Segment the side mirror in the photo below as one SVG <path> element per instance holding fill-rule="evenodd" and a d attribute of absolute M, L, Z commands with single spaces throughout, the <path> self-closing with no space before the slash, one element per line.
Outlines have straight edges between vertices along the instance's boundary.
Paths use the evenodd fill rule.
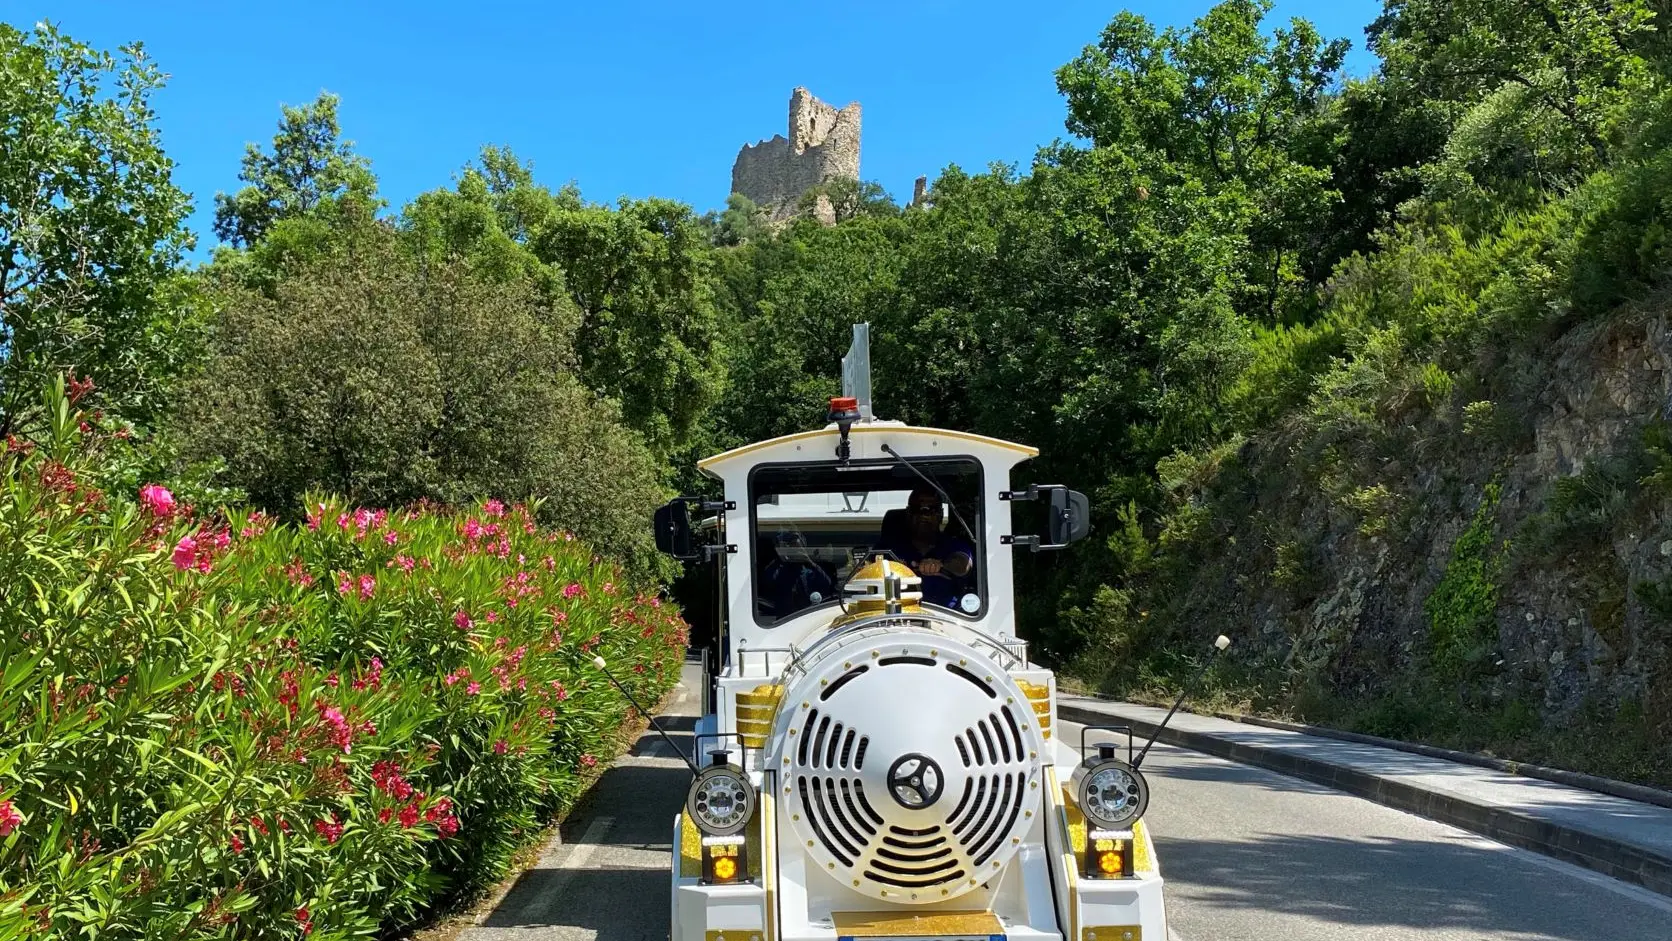
<path fill-rule="evenodd" d="M 1003 544 L 1028 546 L 1035 552 L 1048 549 L 1059 549 L 1086 536 L 1090 525 L 1089 500 L 1083 493 L 1070 490 L 1060 485 L 1031 485 L 1026 491 L 1002 491 L 999 495 L 1002 501 L 1036 500 L 1046 493 L 1050 496 L 1045 540 L 1037 535 L 1008 535 L 1000 537 Z"/>
<path fill-rule="evenodd" d="M 1065 546 L 1084 537 L 1089 532 L 1089 499 L 1082 493 L 1058 487 L 1052 487 L 1048 523 L 1048 537 L 1053 547 Z"/>
<path fill-rule="evenodd" d="M 658 550 L 681 560 L 693 560 L 701 557 L 694 548 L 688 503 L 682 499 L 675 499 L 657 509 L 654 515 L 654 536 Z"/>

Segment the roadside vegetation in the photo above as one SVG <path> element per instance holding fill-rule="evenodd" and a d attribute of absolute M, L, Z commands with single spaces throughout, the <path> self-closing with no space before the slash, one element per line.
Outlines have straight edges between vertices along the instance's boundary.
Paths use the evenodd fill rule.
<path fill-rule="evenodd" d="M 286 107 L 217 200 L 210 260 L 189 265 L 188 196 L 175 187 L 150 102 L 163 76 L 141 50 L 94 51 L 52 29 L 0 33 L 0 440 L 4 440 L 0 601 L 0 933 L 298 937 L 396 931 L 496 878 L 518 843 L 565 804 L 628 710 L 582 656 L 599 650 L 651 700 L 674 680 L 683 621 L 657 586 L 697 584 L 649 546 L 650 510 L 675 491 L 702 492 L 694 459 L 737 444 L 821 424 L 853 323 L 870 322 L 879 414 L 1024 441 L 1042 450 L 1012 482 L 1059 481 L 1092 496 L 1094 537 L 1065 553 L 1021 557 L 1021 624 L 1037 656 L 1104 693 L 1143 697 L 1174 690 L 1218 632 L 1238 642 L 1207 678 L 1209 703 L 1672 785 L 1672 442 L 1660 379 L 1672 365 L 1666 282 L 1672 190 L 1672 53 L 1663 3 L 1400 0 L 1366 28 L 1374 74 L 1346 76 L 1347 40 L 1273 18 L 1265 0 L 1226 0 L 1192 24 L 1167 30 L 1123 12 L 1057 71 L 1066 131 L 1026 166 L 944 167 L 921 205 L 899 206 L 875 182 L 827 184 L 839 222 L 770 224 L 740 196 L 708 215 L 668 199 L 589 202 L 574 185 L 548 187 L 518 155 L 489 146 L 446 183 L 394 207 L 340 125 L 334 96 Z"/>
<path fill-rule="evenodd" d="M 688 633 L 678 607 L 664 600 L 646 521 L 665 490 L 656 451 L 687 417 L 680 378 L 611 372 L 615 396 L 594 387 L 578 335 L 587 329 L 557 267 L 470 234 L 498 210 L 481 174 L 425 199 L 398 224 L 380 217 L 370 169 L 336 138 L 333 100 L 287 111 L 272 149 L 254 148 L 243 166 L 248 186 L 221 203 L 216 229 L 229 242 L 207 266 L 185 266 L 187 198 L 172 183 L 149 103 L 161 76 L 137 48 L 103 54 L 45 27 L 29 33 L 0 29 L 0 620 L 0 938 L 358 938 L 399 933 L 471 901 L 493 885 L 620 749 L 618 731 L 639 719 L 592 658 L 601 657 L 639 703 L 657 703 L 678 679 Z M 584 240 L 627 216 L 567 201 L 560 221 Z M 586 338 L 587 350 L 642 347 L 611 330 L 647 329 L 623 315 Z"/>

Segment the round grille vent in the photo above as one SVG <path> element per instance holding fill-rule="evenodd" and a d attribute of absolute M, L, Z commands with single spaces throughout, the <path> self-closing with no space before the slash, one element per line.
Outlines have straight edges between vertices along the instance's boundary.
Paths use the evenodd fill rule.
<path fill-rule="evenodd" d="M 782 771 L 780 790 L 795 829 L 818 867 L 867 895 L 896 902 L 933 902 L 958 896 L 989 878 L 1009 860 L 1040 804 L 1042 738 L 1029 702 L 1011 678 L 974 649 L 934 633 L 892 630 L 828 645 L 785 694 L 774 736 L 773 765 Z"/>

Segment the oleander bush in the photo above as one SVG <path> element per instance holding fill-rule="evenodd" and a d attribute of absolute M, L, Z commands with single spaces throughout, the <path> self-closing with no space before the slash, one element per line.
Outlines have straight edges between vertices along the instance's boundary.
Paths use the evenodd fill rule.
<path fill-rule="evenodd" d="M 455 510 L 432 505 L 374 511 L 311 495 L 305 523 L 285 526 L 254 510 L 195 508 L 154 483 L 132 495 L 100 487 L 123 444 L 78 415 L 59 385 L 50 432 L 34 445 L 6 440 L 0 471 L 0 937 L 197 938 L 349 938 L 398 929 L 502 876 L 512 854 L 576 796 L 590 768 L 607 759 L 630 706 L 592 661 L 598 655 L 641 704 L 655 702 L 676 681 L 686 639 L 682 618 L 573 536 L 536 526 L 533 508 L 488 501 Z"/>

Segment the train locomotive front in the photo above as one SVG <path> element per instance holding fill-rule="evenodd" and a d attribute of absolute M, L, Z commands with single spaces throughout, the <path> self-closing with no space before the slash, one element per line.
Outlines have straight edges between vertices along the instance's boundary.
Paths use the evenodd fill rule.
<path fill-rule="evenodd" d="M 835 400 L 828 427 L 735 449 L 698 465 L 725 487 L 722 500 L 680 499 L 657 515 L 658 544 L 682 559 L 713 564 L 721 627 L 704 672 L 704 709 L 695 731 L 698 771 L 672 828 L 671 941 L 858 941 L 862 939 L 934 938 L 949 941 L 1137 941 L 1167 938 L 1161 872 L 1142 818 L 1149 788 L 1112 731 L 1100 733 L 1089 758 L 1056 735 L 1055 680 L 1015 635 L 1010 563 L 1014 550 L 1059 549 L 1085 534 L 1085 498 L 1062 487 L 1006 488 L 1013 467 L 1037 452 L 1013 442 L 856 416 L 852 401 Z M 947 531 L 934 554 L 965 553 L 962 581 L 949 577 L 946 559 L 923 560 L 886 548 L 903 512 L 918 512 Z M 1045 509 L 1047 533 L 1014 533 L 1010 510 L 1023 500 Z M 914 497 L 932 491 L 945 509 L 937 520 Z M 694 505 L 715 515 L 693 528 L 688 511 Z"/>

